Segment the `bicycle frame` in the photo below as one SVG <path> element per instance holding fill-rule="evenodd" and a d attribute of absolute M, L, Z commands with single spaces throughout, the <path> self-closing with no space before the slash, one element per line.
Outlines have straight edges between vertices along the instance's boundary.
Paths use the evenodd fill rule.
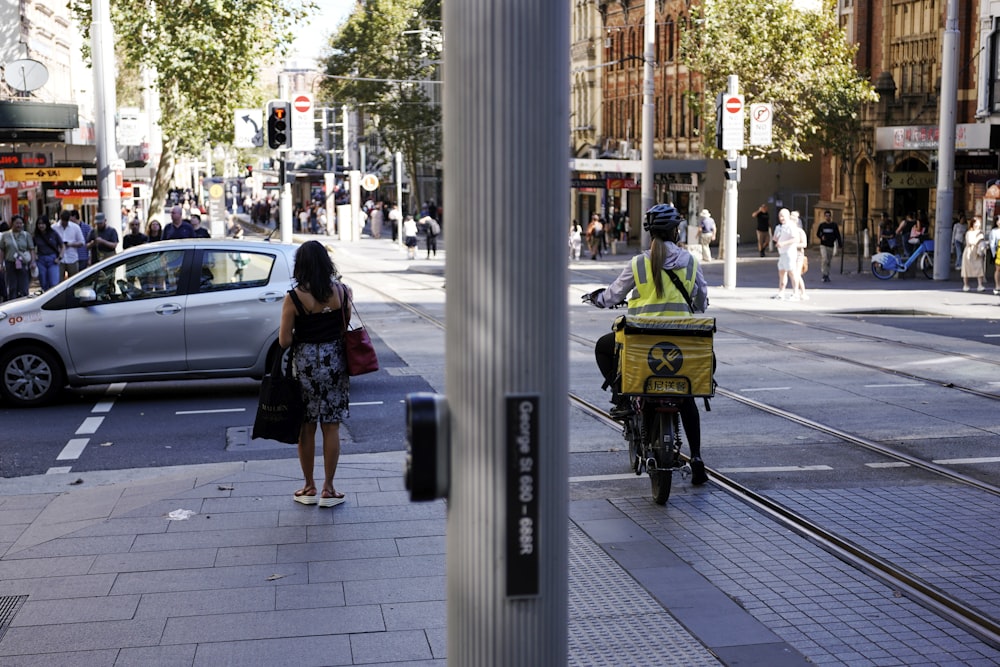
<path fill-rule="evenodd" d="M 925 255 L 931 258 L 934 250 L 934 240 L 924 239 L 904 262 L 899 254 L 884 252 L 877 253 L 871 257 L 873 275 L 881 279 L 889 279 L 897 273 L 904 272 L 917 263 Z M 924 268 L 924 264 L 919 265 Z"/>

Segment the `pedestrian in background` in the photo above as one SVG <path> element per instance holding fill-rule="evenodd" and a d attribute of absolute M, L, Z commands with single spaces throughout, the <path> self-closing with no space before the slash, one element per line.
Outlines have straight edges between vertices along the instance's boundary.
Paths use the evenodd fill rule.
<path fill-rule="evenodd" d="M 78 251 L 78 260 L 77 264 L 78 271 L 81 271 L 90 265 L 90 253 L 86 246 L 86 242 L 90 237 L 92 229 L 91 225 L 81 219 L 78 211 L 72 209 L 70 220 L 78 225 L 85 241 L 84 247 Z"/>
<path fill-rule="evenodd" d="M 286 294 L 283 302 L 278 341 L 282 349 L 292 348 L 295 376 L 301 388 L 305 414 L 298 441 L 298 454 L 305 485 L 293 493 L 293 500 L 301 504 L 331 507 L 345 502 L 345 494 L 336 490 L 333 483 L 340 455 L 340 423 L 349 416 L 349 381 L 344 344 L 344 333 L 351 316 L 351 289 L 336 279 L 336 269 L 326 249 L 317 241 L 307 241 L 296 251 L 293 275 L 295 287 Z M 322 432 L 324 468 L 324 482 L 318 496 L 314 476 L 317 422 Z"/>
<path fill-rule="evenodd" d="M 398 204 L 392 202 L 387 216 L 390 222 L 392 238 L 393 244 L 397 244 L 399 240 L 400 230 L 403 218 L 400 210 Z"/>
<path fill-rule="evenodd" d="M 962 265 L 965 236 L 968 230 L 964 214 L 953 222 L 952 231 L 952 245 L 955 256 L 955 269 L 961 269 Z"/>
<path fill-rule="evenodd" d="M 976 278 L 978 282 L 977 292 L 986 291 L 983 283 L 984 277 L 983 258 L 985 251 L 981 255 L 979 242 L 985 239 L 981 230 L 981 220 L 977 215 L 970 224 L 965 236 L 961 267 L 961 275 L 963 282 L 963 291 L 970 291 L 969 278 Z"/>
<path fill-rule="evenodd" d="M 581 256 L 582 246 L 582 228 L 576 220 L 573 220 L 570 229 L 568 243 L 570 251 L 570 257 L 572 260 L 579 261 Z"/>
<path fill-rule="evenodd" d="M 43 214 L 36 219 L 35 226 L 34 241 L 37 252 L 38 277 L 41 290 L 45 292 L 60 282 L 60 264 L 64 245 L 60 236 L 52 227 L 47 215 Z"/>
<path fill-rule="evenodd" d="M 160 222 L 155 217 L 148 222 L 146 230 L 146 235 L 150 243 L 154 242 L 162 240 L 162 228 Z"/>
<path fill-rule="evenodd" d="M 712 262 L 711 247 L 711 243 L 716 239 L 716 224 L 708 209 L 703 209 L 699 215 L 699 240 L 701 253 L 700 258 L 703 262 Z"/>
<path fill-rule="evenodd" d="M 63 245 L 60 262 L 60 280 L 77 274 L 79 255 L 84 253 L 86 243 L 80 226 L 72 221 L 70 211 L 65 209 L 60 212 L 58 223 L 54 226 L 54 230 L 60 235 Z"/>
<path fill-rule="evenodd" d="M 821 266 L 822 282 L 826 283 L 830 282 L 830 271 L 831 261 L 838 245 L 842 246 L 843 242 L 837 224 L 832 220 L 832 211 L 825 211 L 823 221 L 817 226 L 817 236 L 820 242 Z"/>
<path fill-rule="evenodd" d="M 806 269 L 806 262 L 805 253 L 808 243 L 807 235 L 805 231 L 802 227 L 802 223 L 798 211 L 793 211 L 791 215 L 791 221 L 796 237 L 796 241 L 795 246 L 796 250 L 795 267 L 791 274 L 793 285 L 793 300 L 808 300 L 809 298 L 805 290 L 805 285 L 803 276 Z"/>
<path fill-rule="evenodd" d="M 95 222 L 96 226 L 91 232 L 88 238 L 88 246 L 91 256 L 91 263 L 96 263 L 106 258 L 116 254 L 119 239 L 117 230 L 108 225 L 105 214 L 100 212 L 95 215 Z"/>
<path fill-rule="evenodd" d="M 193 238 L 210 238 L 210 232 L 201 225 L 201 216 L 199 212 L 193 211 L 191 215 L 190 222 L 193 232 Z"/>
<path fill-rule="evenodd" d="M 124 236 L 122 240 L 123 249 L 128 249 L 135 246 L 147 243 L 149 240 L 147 236 L 140 231 L 140 221 L 134 217 L 129 223 L 129 233 Z"/>
<path fill-rule="evenodd" d="M 16 214 L 11 217 L 10 229 L 0 234 L 0 263 L 6 275 L 7 291 L 7 299 L 14 299 L 27 296 L 29 288 L 31 267 L 36 265 L 36 251 L 33 237 L 24 228 L 24 219 L 20 214 Z"/>
<path fill-rule="evenodd" d="M 773 240 L 778 253 L 778 276 L 779 286 L 778 291 L 772 298 L 785 300 L 787 284 L 791 278 L 793 291 L 797 288 L 793 274 L 797 268 L 797 253 L 798 237 L 797 228 L 792 224 L 789 210 L 783 207 L 778 213 L 778 223 L 773 232 Z"/>
<path fill-rule="evenodd" d="M 989 265 L 994 267 L 994 272 L 993 276 L 994 280 L 993 295 L 1000 295 L 1000 264 L 997 264 L 998 254 L 998 245 L 1000 242 L 1000 220 L 995 219 L 994 224 L 988 235 L 989 259 Z"/>
<path fill-rule="evenodd" d="M 414 260 L 417 244 L 417 232 L 418 234 L 417 224 L 412 215 L 407 215 L 403 222 L 403 232 L 404 243 L 407 249 L 408 259 Z"/>
<path fill-rule="evenodd" d="M 598 236 L 599 231 L 603 235 L 603 227 L 600 221 L 598 214 L 593 213 L 585 233 L 588 249 L 591 255 L 591 260 L 596 260 L 600 254 L 601 250 L 600 243 Z"/>
<path fill-rule="evenodd" d="M 428 260 L 432 255 L 436 257 L 437 243 L 437 239 L 440 234 L 441 230 L 440 226 L 433 216 L 427 215 L 419 221 L 425 230 L 425 238 Z"/>
<path fill-rule="evenodd" d="M 756 231 L 759 253 L 760 257 L 764 257 L 766 249 L 771 241 L 771 230 L 768 211 L 766 203 L 760 206 L 751 216 L 755 218 L 756 224 Z"/>

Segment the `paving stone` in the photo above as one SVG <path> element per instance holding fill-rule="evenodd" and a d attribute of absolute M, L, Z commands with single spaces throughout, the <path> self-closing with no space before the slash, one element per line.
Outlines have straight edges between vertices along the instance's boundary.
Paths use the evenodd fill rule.
<path fill-rule="evenodd" d="M 149 517 L 141 517 L 139 518 L 111 518 L 87 526 L 69 534 L 68 537 L 96 537 L 114 535 L 140 536 L 147 533 L 165 533 L 169 524 L 160 517 L 153 518 Z"/>
<path fill-rule="evenodd" d="M 435 536 L 443 538 L 445 534 L 445 523 L 439 519 L 418 519 L 401 521 L 385 520 L 363 524 L 346 524 L 340 523 L 329 526 L 313 526 L 308 528 L 308 541 L 325 541 L 388 538 L 422 537 Z"/>
<path fill-rule="evenodd" d="M 211 548 L 178 550 L 150 551 L 130 553 L 114 553 L 98 556 L 91 569 L 91 573 L 120 572 L 135 572 L 171 570 L 196 569 L 210 567 L 216 563 L 217 549 Z"/>
<path fill-rule="evenodd" d="M 229 566 L 274 563 L 278 562 L 278 545 L 262 545 L 258 546 L 226 547 L 218 549 L 215 566 Z"/>
<path fill-rule="evenodd" d="M 343 588 L 346 601 L 348 605 L 445 600 L 446 598 L 446 576 L 440 575 L 411 577 L 404 579 L 386 579 L 343 581 Z"/>
<path fill-rule="evenodd" d="M 362 559 L 358 560 L 344 560 L 328 562 L 309 562 L 309 581 L 322 582 L 336 581 L 369 580 L 376 579 L 424 576 L 445 573 L 445 555 L 438 556 L 424 556 Z"/>
<path fill-rule="evenodd" d="M 9 580 L 0 579 L 0 595 L 30 595 L 32 600 L 44 600 L 83 597 L 90 597 L 109 594 L 111 588 L 115 581 L 115 575 L 111 574 L 96 575 L 54 576 L 36 578 Z"/>
<path fill-rule="evenodd" d="M 339 582 L 331 583 L 314 583 L 279 587 L 274 589 L 276 597 L 275 609 L 279 610 L 296 609 L 333 608 L 345 606 L 344 584 Z M 363 600 L 352 602 L 352 604 L 369 604 Z M 377 604 L 378 600 L 373 600 L 372 604 Z"/>
<path fill-rule="evenodd" d="M 191 664 L 195 667 L 237 667 L 249 665 L 288 665 L 293 664 L 297 667 L 318 667 L 355 664 L 352 658 L 349 636 L 344 635 L 332 635 L 315 637 L 297 637 L 293 639 L 278 639 L 232 642 L 211 642 L 198 645 L 196 657 Z"/>
<path fill-rule="evenodd" d="M 277 556 L 278 562 L 337 561 L 341 560 L 394 557 L 400 556 L 395 540 L 387 539 L 362 540 L 319 542 L 311 542 L 299 544 L 285 544 L 278 547 Z"/>
<path fill-rule="evenodd" d="M 424 660 L 432 658 L 429 642 L 423 630 L 406 631 L 360 634 L 354 634 L 350 636 L 352 652 L 356 664 L 385 663 L 409 660 Z"/>
<path fill-rule="evenodd" d="M 40 600 L 29 598 L 20 608 L 11 623 L 11 627 L 35 626 L 111 620 L 124 620 L 134 618 L 140 596 L 134 595 L 126 596 L 108 596 L 64 599 L 60 600 Z"/>
<path fill-rule="evenodd" d="M 0 657 L 0 667 L 93 667 L 97 665 L 113 665 L 119 650 L 115 649 L 106 649 L 104 650 L 78 651 L 24 655 L 9 658 Z"/>
<path fill-rule="evenodd" d="M 161 644 L 219 642 L 359 633 L 376 633 L 382 637 L 385 629 L 379 606 L 352 606 L 349 613 L 314 614 L 308 622 L 303 622 L 303 612 L 299 610 L 270 611 L 173 618 L 168 619 Z"/>
<path fill-rule="evenodd" d="M 444 554 L 446 551 L 446 540 L 445 536 L 419 536 L 421 537 L 400 538 L 396 539 L 396 544 L 401 556 L 423 555 L 436 554 Z"/>
<path fill-rule="evenodd" d="M 426 602 L 405 602 L 387 603 L 381 604 L 387 630 L 416 630 L 439 627 L 446 627 L 447 612 L 445 600 Z"/>
<path fill-rule="evenodd" d="M 126 594 L 245 588 L 258 586 L 267 587 L 300 584 L 308 581 L 306 565 L 298 562 L 274 565 L 258 565 L 208 568 L 173 571 L 159 571 L 124 573 L 117 575 L 111 594 L 122 595 Z"/>
<path fill-rule="evenodd" d="M 62 576 L 87 574 L 97 556 L 91 555 L 46 557 L 48 558 L 13 559 L 8 554 L 0 563 L 0 580 L 13 580 L 29 578 Z"/>
<path fill-rule="evenodd" d="M 187 667 L 193 664 L 197 647 L 193 644 L 183 645 L 161 646 L 122 649 L 114 663 L 114 667 Z"/>
<path fill-rule="evenodd" d="M 0 656 L 77 651 L 86 651 L 109 648 L 121 648 L 157 645 L 161 640 L 165 623 L 165 619 L 140 619 L 111 621 L 71 623 L 67 624 L 9 628 L 0 644 Z"/>
<path fill-rule="evenodd" d="M 162 618 L 186 616 L 209 616 L 213 614 L 219 614 L 255 611 L 270 611 L 275 609 L 276 591 L 279 587 L 267 586 L 259 587 L 230 589 L 198 590 L 169 593 L 145 593 L 140 596 L 140 600 L 135 611 L 135 618 Z"/>
<path fill-rule="evenodd" d="M 296 527 L 242 528 L 224 530 L 213 527 L 212 529 L 183 532 L 172 531 L 168 534 L 154 535 L 138 535 L 132 548 L 133 552 L 161 550 L 183 548 L 231 547 L 284 544 L 288 543 L 305 542 L 308 532 L 303 528 Z"/>

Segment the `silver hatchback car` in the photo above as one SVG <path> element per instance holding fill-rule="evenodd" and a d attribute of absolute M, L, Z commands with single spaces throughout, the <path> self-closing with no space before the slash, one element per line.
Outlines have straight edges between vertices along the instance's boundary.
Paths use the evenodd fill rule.
<path fill-rule="evenodd" d="M 134 247 L 88 268 L 41 295 L 0 304 L 0 395 L 7 406 L 36 406 L 52 401 L 64 387 L 118 382 L 264 376 L 276 348 L 282 301 L 291 284 L 296 246 L 252 241 L 194 239 L 161 242 Z"/>

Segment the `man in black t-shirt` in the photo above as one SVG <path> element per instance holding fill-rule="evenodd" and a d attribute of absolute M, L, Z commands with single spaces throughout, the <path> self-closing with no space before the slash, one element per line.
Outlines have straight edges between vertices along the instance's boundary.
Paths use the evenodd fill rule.
<path fill-rule="evenodd" d="M 136 219 L 132 219 L 129 223 L 129 233 L 124 236 L 122 240 L 123 249 L 127 249 L 131 247 L 144 244 L 148 242 L 148 237 L 140 231 L 140 222 Z"/>
<path fill-rule="evenodd" d="M 830 211 L 824 211 L 824 221 L 817 227 L 817 236 L 820 241 L 822 276 L 822 281 L 826 283 L 831 282 L 829 277 L 831 261 L 836 245 L 843 245 L 843 241 L 837 225 L 832 219 L 832 215 Z"/>
<path fill-rule="evenodd" d="M 771 238 L 771 231 L 767 206 L 765 202 L 752 215 L 756 220 L 756 228 L 759 253 L 761 257 L 765 257 L 765 252 Z"/>

